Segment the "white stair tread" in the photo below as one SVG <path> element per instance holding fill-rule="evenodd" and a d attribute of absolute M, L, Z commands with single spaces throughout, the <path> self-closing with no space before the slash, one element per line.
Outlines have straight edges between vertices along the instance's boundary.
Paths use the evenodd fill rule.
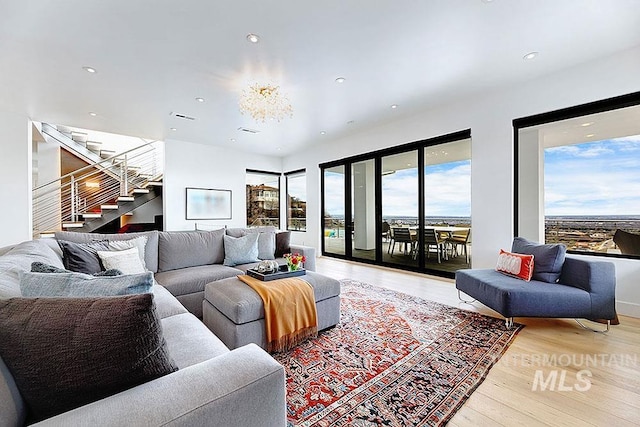
<path fill-rule="evenodd" d="M 163 186 L 163 182 L 161 181 L 149 181 L 147 184 L 147 185 L 152 186 Z"/>
<path fill-rule="evenodd" d="M 42 232 L 44 233 L 40 233 L 39 237 L 42 238 L 54 238 L 55 236 L 55 232 Z"/>
<path fill-rule="evenodd" d="M 102 142 L 94 141 L 87 141 L 86 144 L 88 146 L 98 147 L 102 145 Z"/>
<path fill-rule="evenodd" d="M 101 210 L 116 210 L 120 207 L 116 204 L 104 204 L 106 205 L 101 205 Z"/>
<path fill-rule="evenodd" d="M 84 226 L 84 222 L 66 222 L 62 224 L 62 228 L 80 228 Z"/>
<path fill-rule="evenodd" d="M 133 190 L 134 195 L 135 194 L 147 194 L 151 191 L 150 190 L 141 188 L 137 188 Z"/>
<path fill-rule="evenodd" d="M 85 219 L 90 218 L 101 218 L 102 216 L 102 214 L 100 213 L 95 213 L 91 212 L 89 213 L 85 213 L 81 214 Z"/>
<path fill-rule="evenodd" d="M 130 196 L 120 196 L 116 199 L 119 201 L 122 201 L 127 202 L 134 201 L 135 199 L 134 197 Z"/>

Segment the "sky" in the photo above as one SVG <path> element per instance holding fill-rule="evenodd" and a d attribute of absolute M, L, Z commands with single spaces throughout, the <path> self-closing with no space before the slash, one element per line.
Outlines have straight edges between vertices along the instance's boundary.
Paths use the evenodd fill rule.
<path fill-rule="evenodd" d="M 621 138 L 555 147 L 545 149 L 545 166 L 544 175 L 545 197 L 545 215 L 640 215 L 640 135 Z"/>
<path fill-rule="evenodd" d="M 469 217 L 471 213 L 471 169 L 470 160 L 427 166 L 425 172 L 426 216 L 458 216 Z M 417 168 L 411 169 L 399 170 L 394 173 L 382 176 L 382 196 L 383 216 L 401 216 L 418 217 L 418 189 Z M 325 176 L 325 209 L 331 215 L 344 215 L 344 178 L 342 174 L 327 172 Z"/>

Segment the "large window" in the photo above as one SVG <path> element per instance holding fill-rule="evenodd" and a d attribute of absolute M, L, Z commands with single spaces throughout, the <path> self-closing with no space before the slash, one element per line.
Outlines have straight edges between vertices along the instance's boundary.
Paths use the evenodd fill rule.
<path fill-rule="evenodd" d="M 515 120 L 518 136 L 516 145 L 518 173 L 517 178 L 516 234 L 541 242 L 566 244 L 568 251 L 598 255 L 640 257 L 640 105 L 621 108 L 611 108 L 601 102 L 559 111 L 543 116 Z"/>
<path fill-rule="evenodd" d="M 246 171 L 246 192 L 247 226 L 250 227 L 271 225 L 280 228 L 280 173 L 249 170 Z"/>
<path fill-rule="evenodd" d="M 286 178 L 287 202 L 287 229 L 294 231 L 306 231 L 306 170 L 299 170 L 301 171 L 290 172 L 285 174 Z"/>
<path fill-rule="evenodd" d="M 452 277 L 458 269 L 470 267 L 471 261 L 471 148 L 470 130 L 365 154 L 321 165 L 323 196 L 323 253 L 332 256 Z"/>

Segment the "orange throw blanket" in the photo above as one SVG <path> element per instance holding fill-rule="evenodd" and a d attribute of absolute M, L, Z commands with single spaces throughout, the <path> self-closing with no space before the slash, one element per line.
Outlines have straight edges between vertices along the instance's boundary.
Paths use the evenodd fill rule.
<path fill-rule="evenodd" d="M 317 314 L 313 287 L 305 281 L 296 277 L 286 278 L 269 281 L 262 281 L 247 275 L 236 276 L 258 293 L 262 299 L 264 305 L 267 347 L 267 351 L 272 352 L 287 351 L 308 338 L 317 337 Z"/>

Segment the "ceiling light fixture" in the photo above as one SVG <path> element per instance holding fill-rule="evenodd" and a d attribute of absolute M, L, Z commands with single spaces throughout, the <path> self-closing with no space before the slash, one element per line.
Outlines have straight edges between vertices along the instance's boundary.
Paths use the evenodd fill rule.
<path fill-rule="evenodd" d="M 205 101 L 205 99 L 200 97 L 195 98 L 196 101 L 202 103 L 206 102 Z"/>
<path fill-rule="evenodd" d="M 320 134 L 322 135 L 326 135 L 326 131 L 321 131 Z"/>
<path fill-rule="evenodd" d="M 232 138 L 230 138 L 230 142 L 236 142 L 236 139 Z"/>
<path fill-rule="evenodd" d="M 335 82 L 338 83 L 343 83 L 347 80 L 343 77 L 339 77 L 335 79 Z"/>
<path fill-rule="evenodd" d="M 97 113 L 93 112 L 89 112 L 89 115 L 93 117 L 96 117 L 97 115 Z"/>
<path fill-rule="evenodd" d="M 251 33 L 246 36 L 247 41 L 254 44 L 259 43 L 260 39 L 260 38 L 258 35 Z"/>
<path fill-rule="evenodd" d="M 242 92 L 239 103 L 240 110 L 242 114 L 248 113 L 252 116 L 254 120 L 264 122 L 268 119 L 273 119 L 279 122 L 287 116 L 292 117 L 293 113 L 293 109 L 287 97 L 281 93 L 279 86 L 275 86 L 268 84 L 262 84 L 254 83 Z"/>
<path fill-rule="evenodd" d="M 531 60 L 535 58 L 539 55 L 539 52 L 534 52 L 536 51 L 532 52 L 531 52 L 523 56 L 523 59 L 526 60 Z"/>
<path fill-rule="evenodd" d="M 396 104 L 394 104 L 389 107 L 392 109 L 397 109 L 398 107 L 398 105 Z"/>
<path fill-rule="evenodd" d="M 89 73 L 93 73 L 92 74 L 97 72 L 97 70 L 91 67 L 86 66 L 84 67 L 81 68 Z"/>
<path fill-rule="evenodd" d="M 587 123 L 582 123 L 581 126 L 583 127 L 587 127 L 592 125 L 594 123 L 592 122 L 585 122 Z"/>
<path fill-rule="evenodd" d="M 587 134 L 586 137 L 590 138 L 591 137 L 595 136 L 595 134 Z"/>
<path fill-rule="evenodd" d="M 177 131 L 177 128 L 171 127 L 173 128 L 170 128 L 171 131 Z"/>

